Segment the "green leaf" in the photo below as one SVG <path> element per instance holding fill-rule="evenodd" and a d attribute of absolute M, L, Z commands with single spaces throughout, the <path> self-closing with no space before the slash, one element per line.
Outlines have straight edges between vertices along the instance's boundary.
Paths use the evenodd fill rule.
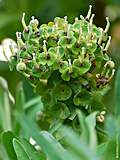
<path fill-rule="evenodd" d="M 16 101 L 15 105 L 16 109 L 16 112 L 20 114 L 23 112 L 24 112 L 25 104 L 25 99 L 23 87 L 23 86 L 21 82 L 17 85 L 16 96 Z M 14 133 L 17 135 L 19 135 L 20 127 L 20 125 L 18 121 L 17 116 L 15 118 L 14 124 L 13 122 L 14 126 Z"/>
<path fill-rule="evenodd" d="M 105 148 L 104 157 L 105 160 L 109 157 L 109 160 L 113 160 L 117 159 L 116 156 L 116 148 L 118 147 L 118 155 L 120 152 L 120 150 L 118 146 L 116 144 L 116 140 L 110 139 L 107 144 Z M 120 141 L 119 142 L 120 144 Z M 119 159 L 119 158 L 118 157 L 118 159 Z"/>
<path fill-rule="evenodd" d="M 82 160 L 95 160 L 94 154 L 93 153 L 90 149 L 84 142 L 82 139 L 80 139 L 78 135 L 71 129 L 66 127 L 62 127 L 60 130 L 61 134 L 64 134 L 66 143 L 70 152 L 74 153 L 76 156 L 79 155 L 79 158 Z"/>
<path fill-rule="evenodd" d="M 87 125 L 85 121 L 85 117 L 81 111 L 79 110 L 75 111 L 77 112 L 78 119 L 80 124 L 81 136 L 80 134 L 81 140 L 82 140 L 87 144 L 89 144 L 89 131 Z"/>
<path fill-rule="evenodd" d="M 25 150 L 23 144 L 22 146 L 21 142 L 14 138 L 13 141 L 13 146 L 17 156 L 17 160 L 30 160 L 30 157 L 29 159 L 28 155 Z"/>
<path fill-rule="evenodd" d="M 2 141 L 4 145 L 10 160 L 17 160 L 16 154 L 15 153 L 12 142 L 13 138 L 15 138 L 14 134 L 12 132 L 8 131 L 9 132 L 4 132 L 2 135 Z"/>
<path fill-rule="evenodd" d="M 77 110 L 78 117 L 80 124 L 82 134 L 81 135 L 81 139 L 85 141 L 85 142 L 91 149 L 91 150 L 95 151 L 95 150 L 97 143 L 96 133 L 95 129 L 96 123 L 96 115 L 97 113 L 95 112 L 91 114 L 85 118 L 81 112 L 79 111 L 81 110 Z"/>
<path fill-rule="evenodd" d="M 24 110 L 25 104 L 25 98 L 23 88 L 22 83 L 20 82 L 17 87 L 16 98 L 16 105 L 15 103 L 17 110 L 18 111 L 20 112 Z"/>
<path fill-rule="evenodd" d="M 116 111 L 116 115 L 119 116 L 120 114 L 120 68 L 119 66 L 117 73 L 115 84 L 115 97 Z"/>
<path fill-rule="evenodd" d="M 46 139 L 39 131 L 39 130 L 35 124 L 28 120 L 25 116 L 26 115 L 21 115 L 20 117 L 19 115 L 20 122 L 24 130 L 27 130 L 31 137 L 32 136 L 33 138 L 36 142 L 42 149 L 46 154 L 49 158 L 49 160 L 66 160 L 65 154 L 64 154 L 63 150 L 59 149 L 61 148 L 56 147 L 56 145 L 52 143 L 50 143 L 52 142 L 48 140 L 50 139 Z"/>
<path fill-rule="evenodd" d="M 111 140 L 112 137 L 114 139 L 116 137 L 117 131 L 117 122 L 115 118 L 111 115 L 112 116 L 108 115 L 106 118 L 105 125 L 106 131 L 107 129 L 108 136 Z"/>
<path fill-rule="evenodd" d="M 108 143 L 103 143 L 99 145 L 96 147 L 96 152 L 97 156 L 103 158 L 104 153 L 106 152 L 107 144 Z"/>
<path fill-rule="evenodd" d="M 25 103 L 25 109 L 27 109 L 35 105 L 39 104 L 41 110 L 42 108 L 43 110 L 43 105 L 41 101 L 41 99 L 38 95 L 38 97 L 33 98 L 29 100 L 29 101 Z"/>
<path fill-rule="evenodd" d="M 53 133 L 59 129 L 62 125 L 63 124 L 63 120 L 59 119 L 54 121 L 53 121 L 49 130 L 49 133 L 53 134 Z"/>
<path fill-rule="evenodd" d="M 41 160 L 40 156 L 33 146 L 25 139 L 20 139 L 20 140 L 24 147 L 26 152 L 30 158 L 30 160 Z"/>
<path fill-rule="evenodd" d="M 97 143 L 97 139 L 95 127 L 96 125 L 96 116 L 97 112 L 95 112 L 93 113 L 88 116 L 87 115 L 86 122 L 88 128 L 89 134 L 89 145 L 91 149 L 95 151 L 95 150 Z"/>
<path fill-rule="evenodd" d="M 11 130 L 12 126 L 11 121 L 11 116 L 10 103 L 9 94 L 10 94 L 8 89 L 7 82 L 4 78 L 0 77 L 0 98 L 1 96 L 0 101 L 0 121 L 3 123 L 1 123 L 3 131 L 6 131 Z"/>
<path fill-rule="evenodd" d="M 62 146 L 52 135 L 53 134 L 48 133 L 50 132 L 45 131 L 41 131 L 41 134 L 50 142 L 56 146 L 56 148 L 57 148 L 64 152 L 65 150 Z"/>

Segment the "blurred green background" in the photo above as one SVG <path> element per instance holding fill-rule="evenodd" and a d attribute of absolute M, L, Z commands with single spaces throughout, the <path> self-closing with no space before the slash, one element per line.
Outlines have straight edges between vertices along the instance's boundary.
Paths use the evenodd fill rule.
<path fill-rule="evenodd" d="M 22 31 L 22 27 L 21 22 L 22 13 L 25 12 L 26 14 L 26 22 L 30 22 L 29 21 L 32 15 L 39 19 L 40 23 L 40 24 L 45 23 L 52 21 L 54 17 L 58 16 L 63 17 L 67 15 L 70 22 L 74 21 L 75 17 L 80 15 L 81 13 L 84 17 L 87 13 L 89 4 L 92 4 L 93 8 L 93 11 L 96 15 L 94 22 L 97 26 L 104 27 L 106 26 L 105 17 L 107 16 L 110 18 L 111 22 L 110 34 L 112 35 L 112 40 L 111 47 L 109 52 L 115 61 L 117 67 L 120 63 L 120 10 L 120 0 L 34 0 L 0 0 L 0 44 L 4 38 L 13 38 L 15 41 L 16 39 L 15 35 L 16 31 Z M 9 85 L 9 88 L 13 95 L 15 94 L 16 86 L 17 82 L 22 80 L 24 85 L 24 88 L 27 99 L 32 98 L 30 97 L 34 96 L 31 88 L 24 78 L 21 75 L 14 71 L 15 72 L 10 72 L 7 63 L 1 62 L 0 63 L 0 76 L 4 76 L 7 80 Z"/>

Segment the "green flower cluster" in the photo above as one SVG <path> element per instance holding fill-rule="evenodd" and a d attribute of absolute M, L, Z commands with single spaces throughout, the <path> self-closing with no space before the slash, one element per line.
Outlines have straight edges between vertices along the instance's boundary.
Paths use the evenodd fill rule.
<path fill-rule="evenodd" d="M 26 25 L 24 18 L 26 17 L 23 13 L 22 22 L 24 28 L 23 33 L 19 32 L 16 33 L 17 37 L 18 51 L 11 58 L 10 65 L 11 69 L 15 67 L 21 73 L 25 76 L 33 87 L 36 93 L 40 95 L 44 104 L 46 112 L 47 112 L 46 116 L 50 116 L 54 118 L 58 117 L 62 119 L 74 119 L 75 115 L 74 112 L 76 108 L 80 108 L 86 112 L 89 113 L 95 110 L 103 111 L 101 97 L 106 93 L 108 89 L 108 85 L 113 76 L 115 71 L 114 67 L 114 63 L 107 54 L 107 51 L 110 44 L 111 38 L 107 33 L 110 25 L 108 17 L 106 18 L 107 24 L 105 29 L 100 28 L 96 27 L 93 23 L 94 14 L 91 15 L 91 6 L 89 6 L 89 10 L 87 15 L 85 18 L 80 14 L 80 19 L 76 17 L 74 22 L 71 25 L 67 20 L 67 15 L 63 18 L 56 17 L 53 22 L 49 22 L 48 24 L 43 24 L 39 26 L 38 20 L 33 17 L 29 24 L 30 25 Z"/>

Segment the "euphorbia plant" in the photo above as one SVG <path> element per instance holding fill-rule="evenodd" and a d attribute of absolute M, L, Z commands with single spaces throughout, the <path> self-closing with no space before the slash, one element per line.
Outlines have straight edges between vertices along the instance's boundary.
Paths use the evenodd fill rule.
<path fill-rule="evenodd" d="M 53 22 L 46 24 L 39 25 L 39 21 L 33 17 L 29 24 L 26 26 L 25 19 L 25 13 L 23 14 L 22 21 L 23 29 L 23 33 L 19 32 L 16 33 L 17 39 L 17 43 L 18 49 L 16 53 L 14 51 L 9 62 L 11 70 L 15 68 L 17 69 L 17 71 L 24 75 L 33 87 L 35 92 L 41 96 L 44 107 L 44 111 L 41 117 L 41 121 L 51 127 L 58 119 L 61 121 L 68 119 L 72 120 L 74 122 L 76 115 L 76 108 L 83 110 L 87 115 L 95 111 L 99 111 L 99 114 L 96 119 L 100 122 L 104 121 L 105 107 L 102 102 L 102 98 L 105 93 L 109 90 L 109 83 L 113 76 L 115 71 L 114 67 L 114 63 L 111 59 L 107 54 L 111 39 L 111 36 L 108 36 L 108 30 L 110 25 L 108 17 L 106 18 L 107 24 L 105 29 L 99 28 L 101 27 L 96 27 L 93 23 L 94 14 L 91 15 L 91 6 L 89 6 L 89 10 L 87 15 L 85 18 L 80 14 L 80 19 L 76 16 L 74 23 L 69 23 L 66 15 L 64 18 L 56 17 Z M 11 46 L 11 52 L 13 49 Z"/>

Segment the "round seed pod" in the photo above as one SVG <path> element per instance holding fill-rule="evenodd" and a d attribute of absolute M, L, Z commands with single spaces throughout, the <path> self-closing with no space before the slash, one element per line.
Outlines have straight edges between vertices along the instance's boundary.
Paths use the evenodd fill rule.
<path fill-rule="evenodd" d="M 26 69 L 26 64 L 22 62 L 19 62 L 16 67 L 16 70 L 19 72 L 25 71 Z"/>
<path fill-rule="evenodd" d="M 109 68 L 114 68 L 115 67 L 115 63 L 114 62 L 110 60 L 110 62 L 109 60 L 107 64 Z"/>

